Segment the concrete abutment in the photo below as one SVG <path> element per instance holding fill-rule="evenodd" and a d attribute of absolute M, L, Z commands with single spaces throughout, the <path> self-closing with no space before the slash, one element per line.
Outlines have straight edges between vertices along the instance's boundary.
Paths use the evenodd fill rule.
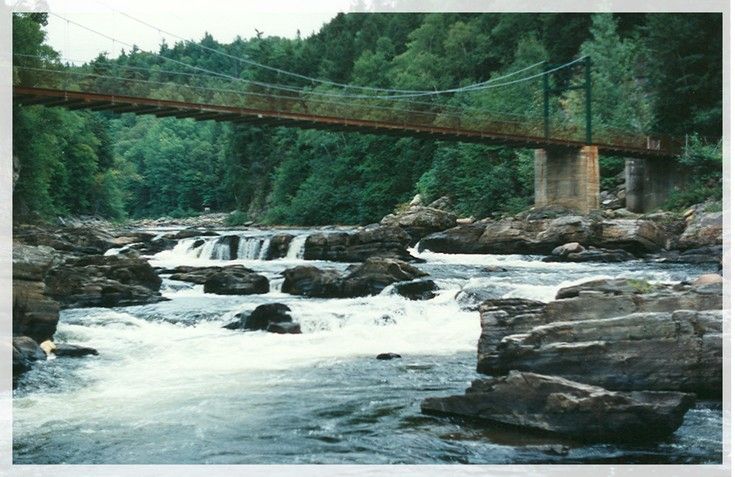
<path fill-rule="evenodd" d="M 597 146 L 585 146 L 577 150 L 565 148 L 551 149 L 535 149 L 535 207 L 539 208 L 551 206 L 556 206 L 576 210 L 582 213 L 586 213 L 599 208 L 600 179 L 598 150 Z"/>

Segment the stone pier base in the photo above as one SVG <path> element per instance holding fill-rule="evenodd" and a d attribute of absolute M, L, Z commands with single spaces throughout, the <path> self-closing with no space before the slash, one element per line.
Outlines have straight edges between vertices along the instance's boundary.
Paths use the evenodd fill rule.
<path fill-rule="evenodd" d="M 560 149 L 536 149 L 535 154 L 535 208 L 557 206 L 576 210 L 582 213 L 586 213 L 599 208 L 599 196 L 600 178 L 599 171 L 598 150 L 596 146 L 584 146 L 580 150 Z"/>
<path fill-rule="evenodd" d="M 686 176 L 681 167 L 673 159 L 661 158 L 637 159 L 627 158 L 625 167 L 626 208 L 630 211 L 640 213 L 649 212 L 658 208 L 664 204 L 670 196 L 671 192 L 685 186 Z"/>

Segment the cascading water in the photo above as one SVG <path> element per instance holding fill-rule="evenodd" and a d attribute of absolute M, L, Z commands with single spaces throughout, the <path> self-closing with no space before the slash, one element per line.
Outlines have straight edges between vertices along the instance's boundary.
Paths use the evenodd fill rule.
<path fill-rule="evenodd" d="M 309 235 L 307 234 L 303 234 L 294 237 L 291 241 L 287 254 L 285 258 L 289 260 L 300 259 L 304 259 L 306 241 Z"/>
<path fill-rule="evenodd" d="M 237 260 L 253 260 L 246 265 L 270 280 L 269 294 L 230 297 L 203 293 L 203 287 L 164 278 L 164 295 L 171 300 L 150 305 L 109 309 L 64 309 L 55 338 L 98 348 L 100 356 L 77 359 L 58 359 L 41 363 L 23 377 L 14 399 L 14 460 L 15 464 L 98 463 L 266 464 L 271 463 L 437 464 L 442 463 L 571 463 L 619 460 L 646 463 L 715 462 L 721 458 L 722 412 L 715 403 L 703 404 L 688 413 L 684 424 L 669 441 L 649 447 L 571 444 L 567 456 L 551 456 L 538 444 L 558 444 L 553 438 L 536 438 L 492 428 L 467 427 L 451 420 L 421 417 L 418 404 L 424 397 L 462 394 L 476 375 L 477 343 L 480 331 L 478 312 L 462 310 L 458 292 L 474 287 L 489 289 L 499 297 L 525 297 L 549 301 L 560 286 L 600 277 L 625 277 L 661 281 L 681 281 L 709 271 L 706 266 L 632 262 L 621 264 L 543 263 L 538 257 L 417 254 L 427 262 L 418 264 L 439 285 L 438 297 L 417 303 L 391 293 L 353 299 L 313 299 L 281 293 L 282 270 L 294 265 L 286 260 L 259 260 L 270 245 L 268 233 L 238 235 Z M 304 331 L 299 336 L 222 329 L 236 314 L 266 303 L 284 303 Z M 185 239 L 151 259 L 152 266 L 198 265 L 229 253 L 230 231 L 221 236 Z M 304 230 L 295 233 L 286 258 L 303 258 Z M 376 353 L 396 352 L 404 358 L 387 362 L 374 360 Z M 322 266 L 344 271 L 349 264 L 329 263 Z M 222 259 L 218 265 L 236 262 Z"/>

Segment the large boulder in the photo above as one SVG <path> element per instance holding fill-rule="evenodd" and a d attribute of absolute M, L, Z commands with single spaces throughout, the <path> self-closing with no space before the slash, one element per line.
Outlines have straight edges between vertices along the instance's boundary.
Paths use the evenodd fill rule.
<path fill-rule="evenodd" d="M 410 300 L 428 300 L 434 298 L 436 295 L 435 291 L 439 288 L 433 280 L 425 279 L 420 279 L 411 281 L 398 283 L 394 285 L 394 293 Z"/>
<path fill-rule="evenodd" d="M 265 255 L 265 259 L 272 260 L 286 257 L 294 237 L 292 234 L 284 233 L 278 233 L 271 237 L 268 245 L 268 249 Z"/>
<path fill-rule="evenodd" d="M 239 295 L 262 294 L 268 293 L 270 289 L 269 280 L 264 276 L 245 268 L 229 267 L 225 267 L 220 270 L 215 272 L 208 277 L 204 283 L 204 292 L 209 293 L 225 295 Z"/>
<path fill-rule="evenodd" d="M 384 257 L 411 260 L 412 258 L 406 249 L 411 244 L 411 236 L 401 228 L 396 226 L 371 225 L 363 227 L 352 233 L 340 232 L 327 232 L 310 235 L 306 240 L 304 247 L 304 260 L 325 260 L 343 262 L 361 262 L 370 257 Z"/>
<path fill-rule="evenodd" d="M 418 251 L 429 251 L 441 253 L 463 253 L 468 254 L 485 253 L 478 240 L 485 230 L 485 222 L 478 222 L 472 224 L 462 225 L 443 231 L 434 233 L 422 238 L 418 244 Z"/>
<path fill-rule="evenodd" d="M 46 354 L 34 339 L 26 336 L 13 336 L 12 343 L 12 364 L 13 380 L 15 385 L 15 379 L 25 372 L 31 369 L 32 364 L 36 361 L 42 360 L 46 360 Z"/>
<path fill-rule="evenodd" d="M 663 229 L 654 221 L 648 220 L 615 219 L 597 222 L 592 225 L 592 244 L 601 248 L 622 249 L 638 255 L 662 249 L 666 243 L 666 236 Z"/>
<path fill-rule="evenodd" d="M 299 295 L 311 297 L 333 298 L 342 296 L 342 279 L 341 275 L 337 270 L 331 269 L 320 269 L 314 266 L 297 266 L 286 270 L 282 272 L 284 279 L 282 286 L 282 292 L 294 295 Z"/>
<path fill-rule="evenodd" d="M 290 308 L 286 305 L 278 303 L 259 305 L 250 313 L 244 312 L 237 315 L 237 320 L 224 326 L 228 329 L 250 331 L 264 330 L 270 332 L 280 334 L 297 334 L 301 333 L 300 324 L 294 323 L 290 313 Z"/>
<path fill-rule="evenodd" d="M 448 229 L 456 226 L 457 216 L 450 212 L 436 208 L 420 206 L 413 206 L 401 212 L 385 216 L 380 223 L 382 225 L 399 227 L 406 231 L 411 237 L 412 241 L 415 243 L 428 234 Z"/>
<path fill-rule="evenodd" d="M 372 257 L 367 259 L 363 264 L 350 266 L 344 276 L 339 272 L 333 269 L 322 269 L 312 266 L 299 266 L 288 269 L 283 272 L 284 280 L 281 290 L 286 293 L 311 297 L 334 298 L 343 298 L 365 296 L 378 294 L 389 285 L 400 282 L 407 282 L 426 276 L 426 273 L 403 261 L 391 258 Z"/>
<path fill-rule="evenodd" d="M 709 246 L 722 246 L 722 240 L 723 218 L 722 212 L 706 212 L 704 207 L 701 206 L 693 209 L 687 217 L 686 228 L 679 238 L 678 243 L 679 248 L 684 249 L 691 249 Z"/>
<path fill-rule="evenodd" d="M 669 436 L 682 424 L 684 413 L 694 405 L 694 395 L 675 392 L 616 392 L 557 377 L 527 372 L 511 371 L 507 376 L 473 381 L 471 387 L 467 389 L 465 395 L 442 398 L 427 398 L 421 404 L 421 411 L 427 414 L 457 416 L 568 436 L 578 440 L 612 442 L 633 442 L 653 440 Z"/>
<path fill-rule="evenodd" d="M 480 306 L 482 331 L 478 347 L 478 371 L 489 375 L 502 375 L 511 370 L 522 370 L 555 375 L 615 390 L 665 390 L 695 392 L 705 395 L 718 395 L 721 390 L 722 341 L 722 299 L 720 283 L 708 283 L 697 286 L 683 285 L 652 285 L 642 281 L 620 279 L 616 280 L 598 280 L 560 290 L 555 301 L 546 304 L 518 303 L 498 299 Z"/>
<path fill-rule="evenodd" d="M 153 303 L 165 300 L 159 293 L 161 280 L 147 261 L 136 257 L 121 255 L 102 256 L 91 255 L 67 259 L 65 263 L 52 269 L 48 274 L 46 280 L 47 294 L 61 303 L 63 307 L 124 306 Z"/>
<path fill-rule="evenodd" d="M 346 297 L 352 297 L 372 295 L 377 295 L 389 285 L 398 282 L 404 282 L 427 276 L 428 274 L 407 263 L 400 260 L 387 258 L 373 258 L 367 259 L 362 265 L 350 267 L 348 275 L 343 280 L 342 294 Z"/>
<path fill-rule="evenodd" d="M 13 262 L 13 278 L 12 295 L 13 299 L 12 320 L 13 334 L 27 336 L 37 341 L 42 342 L 51 338 L 55 332 L 59 317 L 59 304 L 48 295 L 45 280 L 49 270 L 63 262 L 62 255 L 49 246 L 32 246 L 14 242 L 12 254 Z"/>

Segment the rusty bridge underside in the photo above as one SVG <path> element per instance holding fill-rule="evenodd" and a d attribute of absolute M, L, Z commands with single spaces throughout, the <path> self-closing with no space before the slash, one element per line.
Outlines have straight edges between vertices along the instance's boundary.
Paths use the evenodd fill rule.
<path fill-rule="evenodd" d="M 17 104 L 62 107 L 71 110 L 107 111 L 117 113 L 149 114 L 159 117 L 191 118 L 198 121 L 203 120 L 224 121 L 239 124 L 288 127 L 414 137 L 435 140 L 503 145 L 522 148 L 580 148 L 586 145 L 584 141 L 562 139 L 487 130 L 469 129 L 417 123 L 412 124 L 410 120 L 398 121 L 373 120 L 294 112 L 189 102 L 88 92 L 71 91 L 60 89 L 14 86 L 13 99 Z M 658 140 L 642 137 L 638 142 L 606 140 L 596 143 L 600 153 L 605 155 L 638 158 L 674 157 L 681 147 L 669 140 Z"/>

